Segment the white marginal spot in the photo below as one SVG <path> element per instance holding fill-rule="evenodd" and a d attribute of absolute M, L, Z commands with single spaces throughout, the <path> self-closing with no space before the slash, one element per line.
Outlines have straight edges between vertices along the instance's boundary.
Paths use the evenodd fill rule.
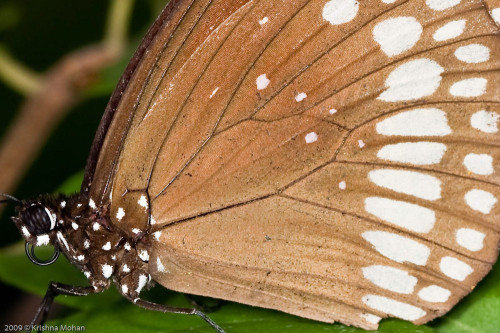
<path fill-rule="evenodd" d="M 125 215 L 125 210 L 121 207 L 119 207 L 117 211 L 116 218 L 119 220 L 117 221 L 121 221 Z"/>
<path fill-rule="evenodd" d="M 358 140 L 358 145 L 361 149 L 362 148 L 366 145 L 363 140 Z"/>
<path fill-rule="evenodd" d="M 377 185 L 386 188 L 390 189 L 399 193 L 403 193 L 427 200 L 436 200 L 441 198 L 441 181 L 436 177 L 418 172 L 393 169 L 380 169 L 370 171 L 368 175 L 370 180 Z"/>
<path fill-rule="evenodd" d="M 387 145 L 381 148 L 377 153 L 377 157 L 381 159 L 386 160 L 417 165 L 430 165 L 439 163 L 446 152 L 446 145 L 441 143 L 429 142 L 406 142 L 402 143 Z"/>
<path fill-rule="evenodd" d="M 305 136 L 305 140 L 307 144 L 315 142 L 318 140 L 318 136 L 315 132 L 311 132 L 309 133 Z"/>
<path fill-rule="evenodd" d="M 478 189 L 474 189 L 467 192 L 465 196 L 465 200 L 468 206 L 474 210 L 478 211 L 484 214 L 489 214 L 497 202 L 497 198 L 491 193 L 483 190 Z"/>
<path fill-rule="evenodd" d="M 413 294 L 414 288 L 418 281 L 416 277 L 408 274 L 408 272 L 392 267 L 380 265 L 372 265 L 374 266 L 363 267 L 362 269 L 364 277 L 379 287 L 394 292 L 404 294 Z"/>
<path fill-rule="evenodd" d="M 160 232 L 162 231 L 156 231 L 158 232 L 154 232 L 154 235 L 155 239 L 159 241 L 162 233 Z"/>
<path fill-rule="evenodd" d="M 468 228 L 462 228 L 456 231 L 456 240 L 458 244 L 467 249 L 471 251 L 478 251 L 482 249 L 484 245 L 483 243 L 486 236 L 485 234 L 476 230 Z"/>
<path fill-rule="evenodd" d="M 469 44 L 471 45 L 462 46 L 457 49 L 454 54 L 460 60 L 467 63 L 481 63 L 490 60 L 490 49 L 482 44 Z"/>
<path fill-rule="evenodd" d="M 22 226 L 21 230 L 23 234 L 26 238 L 30 237 L 31 235 L 29 231 L 26 226 Z"/>
<path fill-rule="evenodd" d="M 218 87 L 214 89 L 209 98 L 211 99 L 217 92 L 219 89 L 219 87 Z"/>
<path fill-rule="evenodd" d="M 133 228 L 132 231 L 133 233 L 138 234 L 142 231 L 141 230 L 137 228 Z"/>
<path fill-rule="evenodd" d="M 373 31 L 374 40 L 378 43 L 385 54 L 390 57 L 398 55 L 412 48 L 419 40 L 423 30 L 421 24 L 413 17 L 396 17 L 394 18 L 390 18 L 377 24 L 374 28 Z"/>
<path fill-rule="evenodd" d="M 67 242 L 65 238 L 59 230 L 56 234 L 57 237 L 60 242 L 63 243 L 63 244 L 69 253 L 70 249 L 69 244 Z"/>
<path fill-rule="evenodd" d="M 427 6 L 434 10 L 440 11 L 446 9 L 451 8 L 457 5 L 462 1 L 460 0 L 426 0 L 426 2 Z"/>
<path fill-rule="evenodd" d="M 496 24 L 500 25 L 500 8 L 496 8 L 492 10 L 491 9 L 490 13 L 492 17 Z"/>
<path fill-rule="evenodd" d="M 451 278 L 459 281 L 463 281 L 473 272 L 473 268 L 464 262 L 456 258 L 447 256 L 441 259 L 440 266 L 441 271 L 447 276 Z"/>
<path fill-rule="evenodd" d="M 126 265 L 128 264 L 125 264 L 122 269 L 122 271 L 126 273 L 130 272 L 130 268 Z"/>
<path fill-rule="evenodd" d="M 74 230 L 78 230 L 79 228 L 78 224 L 74 222 L 72 222 L 72 227 Z"/>
<path fill-rule="evenodd" d="M 480 175 L 490 175 L 494 173 L 493 164 L 493 159 L 491 155 L 485 154 L 479 154 L 469 153 L 464 159 L 463 163 L 466 168 L 471 172 Z"/>
<path fill-rule="evenodd" d="M 465 79 L 457 82 L 452 85 L 449 90 L 451 95 L 458 97 L 477 97 L 483 95 L 486 91 L 487 83 L 488 83 L 487 79 L 483 78 L 472 78 L 468 79 Z"/>
<path fill-rule="evenodd" d="M 371 314 L 367 313 L 364 313 L 360 314 L 360 317 L 364 319 L 368 322 L 374 324 L 378 324 L 379 322 L 382 318 L 378 316 Z"/>
<path fill-rule="evenodd" d="M 466 24 L 466 21 L 467 20 L 464 19 L 460 20 L 452 21 L 439 28 L 433 35 L 434 40 L 439 41 L 443 41 L 455 38 L 459 36 L 464 32 Z"/>
<path fill-rule="evenodd" d="M 262 25 L 266 24 L 269 20 L 269 18 L 267 17 L 262 18 L 260 21 L 259 19 L 259 24 Z"/>
<path fill-rule="evenodd" d="M 439 87 L 442 79 L 441 74 L 445 71 L 438 63 L 430 59 L 423 58 L 410 61 L 403 64 L 394 69 L 389 75 L 385 82 L 386 89 L 377 99 L 388 102 L 394 102 L 411 100 L 415 100 L 427 96 L 432 95 Z"/>
<path fill-rule="evenodd" d="M 307 96 L 307 94 L 303 92 L 300 93 L 299 93 L 295 96 L 295 100 L 298 102 L 300 102 L 304 100 Z"/>
<path fill-rule="evenodd" d="M 60 203 L 60 207 L 63 208 L 65 208 L 67 203 L 65 202 L 67 201 L 63 201 Z"/>
<path fill-rule="evenodd" d="M 149 261 L 149 255 L 148 251 L 144 250 L 141 250 L 138 255 L 139 255 L 139 257 L 142 261 L 147 262 Z"/>
<path fill-rule="evenodd" d="M 362 237 L 373 245 L 378 252 L 390 259 L 400 263 L 409 262 L 418 265 L 426 265 L 431 250 L 425 245 L 403 236 L 383 231 L 367 231 L 362 234 Z"/>
<path fill-rule="evenodd" d="M 101 264 L 102 273 L 104 278 L 106 279 L 110 278 L 113 272 L 113 267 L 111 265 L 107 264 L 103 264 L 102 266 Z"/>
<path fill-rule="evenodd" d="M 500 118 L 500 116 L 498 113 L 485 111 L 484 109 L 473 114 L 470 121 L 472 127 L 486 133 L 498 133 L 498 128 L 497 124 Z"/>
<path fill-rule="evenodd" d="M 157 270 L 160 272 L 165 272 L 165 268 L 159 257 L 157 257 Z"/>
<path fill-rule="evenodd" d="M 138 286 L 136 290 L 137 293 L 140 293 L 142 289 L 143 289 L 146 284 L 148 280 L 147 276 L 141 274 L 139 277 Z"/>
<path fill-rule="evenodd" d="M 419 319 L 426 315 L 426 312 L 420 308 L 416 307 L 412 305 L 381 296 L 377 295 L 366 295 L 362 297 L 362 301 L 368 306 L 381 312 L 383 312 L 402 319 L 412 321 Z"/>
<path fill-rule="evenodd" d="M 442 303 L 446 302 L 451 294 L 451 292 L 447 289 L 440 287 L 436 285 L 430 285 L 430 286 L 423 288 L 418 292 L 418 296 L 423 300 L 434 303 Z"/>
<path fill-rule="evenodd" d="M 111 243 L 108 241 L 102 248 L 103 250 L 108 251 L 111 249 Z"/>
<path fill-rule="evenodd" d="M 36 246 L 44 246 L 49 244 L 50 240 L 50 239 L 49 235 L 45 234 L 37 236 L 37 241 Z"/>
<path fill-rule="evenodd" d="M 84 241 L 84 248 L 87 249 L 90 247 L 90 242 L 88 239 Z"/>
<path fill-rule="evenodd" d="M 345 190 L 346 188 L 346 183 L 345 181 L 341 181 L 339 184 L 339 189 L 341 190 Z"/>
<path fill-rule="evenodd" d="M 452 131 L 448 124 L 447 116 L 445 112 L 436 108 L 425 108 L 423 109 L 416 109 L 400 113 L 385 119 L 376 124 L 377 133 L 388 136 L 415 136 L 419 137 L 424 136 L 445 136 L 452 133 Z"/>
<path fill-rule="evenodd" d="M 93 199 L 91 199 L 90 198 L 89 203 L 90 208 L 95 209 L 97 208 L 95 203 Z"/>
<path fill-rule="evenodd" d="M 125 284 L 124 283 L 121 287 L 121 290 L 123 294 L 127 294 L 128 292 L 128 286 Z"/>
<path fill-rule="evenodd" d="M 266 74 L 263 74 L 256 78 L 256 80 L 257 90 L 261 90 L 265 89 L 269 85 L 270 81 L 267 77 Z"/>
<path fill-rule="evenodd" d="M 349 22 L 355 18 L 357 14 L 359 9 L 359 5 L 358 1 L 354 0 L 329 0 L 323 8 L 322 14 L 323 18 L 329 22 L 333 25 L 338 25 L 343 24 Z"/>
<path fill-rule="evenodd" d="M 142 207 L 146 209 L 148 208 L 148 201 L 145 195 L 143 195 L 139 198 L 138 203 L 141 207 Z"/>
<path fill-rule="evenodd" d="M 402 227 L 408 230 L 420 233 L 427 233 L 431 231 L 436 221 L 435 213 L 433 210 L 414 204 L 402 201 L 398 201 L 391 199 L 379 197 L 369 197 L 365 199 L 365 210 L 369 213 L 392 224 Z"/>

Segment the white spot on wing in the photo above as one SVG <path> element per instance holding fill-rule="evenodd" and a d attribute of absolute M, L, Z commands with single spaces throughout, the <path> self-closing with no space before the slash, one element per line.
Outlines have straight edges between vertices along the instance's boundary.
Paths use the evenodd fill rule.
<path fill-rule="evenodd" d="M 468 79 L 465 79 L 457 82 L 452 85 L 449 90 L 451 95 L 458 97 L 477 97 L 482 95 L 486 92 L 487 80 L 483 78 L 472 78 Z"/>
<path fill-rule="evenodd" d="M 78 230 L 79 228 L 78 224 L 74 222 L 72 222 L 72 227 L 74 230 Z"/>
<path fill-rule="evenodd" d="M 305 136 L 305 140 L 307 144 L 315 142 L 318 140 L 318 136 L 315 132 L 311 132 L 309 133 Z"/>
<path fill-rule="evenodd" d="M 157 257 L 157 270 L 160 272 L 165 272 L 165 268 L 159 257 Z"/>
<path fill-rule="evenodd" d="M 378 151 L 377 156 L 378 158 L 395 162 L 407 163 L 417 165 L 430 165 L 439 163 L 446 152 L 446 145 L 441 143 L 429 142 L 405 142 L 395 144 L 387 145 L 383 147 Z"/>
<path fill-rule="evenodd" d="M 447 276 L 453 279 L 460 281 L 464 281 L 467 277 L 469 275 L 473 272 L 473 268 L 464 262 L 456 258 L 447 256 L 442 258 L 440 264 L 440 268 L 443 273 Z"/>
<path fill-rule="evenodd" d="M 139 277 L 138 286 L 136 290 L 137 293 L 140 293 L 142 289 L 143 289 L 146 284 L 148 280 L 147 276 L 141 274 Z"/>
<path fill-rule="evenodd" d="M 108 251 L 111 249 L 111 243 L 108 241 L 102 248 L 103 250 Z"/>
<path fill-rule="evenodd" d="M 367 313 L 363 313 L 359 315 L 361 316 L 360 317 L 364 319 L 368 322 L 374 324 L 378 324 L 382 318 L 378 316 L 371 314 Z"/>
<path fill-rule="evenodd" d="M 259 24 L 262 25 L 266 24 L 269 20 L 269 18 L 267 17 L 262 18 L 260 21 L 259 19 Z"/>
<path fill-rule="evenodd" d="M 464 159 L 463 163 L 469 171 L 479 175 L 490 175 L 494 172 L 493 165 L 493 159 L 490 155 L 486 154 L 479 154 L 469 153 Z"/>
<path fill-rule="evenodd" d="M 128 273 L 130 272 L 130 269 L 127 264 L 125 264 L 122 269 L 123 272 Z"/>
<path fill-rule="evenodd" d="M 471 251 L 478 251 L 482 249 L 484 245 L 483 244 L 486 235 L 483 233 L 473 229 L 467 228 L 462 228 L 456 231 L 456 240 L 458 244 L 467 249 Z"/>
<path fill-rule="evenodd" d="M 461 20 L 452 21 L 446 24 L 437 30 L 436 31 L 433 36 L 434 40 L 439 41 L 443 41 L 455 38 L 459 36 L 464 32 L 466 24 L 466 20 L 463 19 Z"/>
<path fill-rule="evenodd" d="M 364 141 L 362 140 L 358 140 L 358 145 L 361 149 L 362 148 L 366 145 Z"/>
<path fill-rule="evenodd" d="M 392 267 L 380 265 L 372 265 L 374 266 L 363 267 L 362 269 L 364 277 L 379 287 L 391 291 L 403 294 L 409 294 L 413 293 L 414 288 L 418 281 L 416 277 L 408 274 L 408 272 Z"/>
<path fill-rule="evenodd" d="M 90 199 L 89 202 L 90 209 L 91 208 L 95 210 L 97 208 L 95 203 L 93 199 Z"/>
<path fill-rule="evenodd" d="M 71 251 L 70 250 L 69 246 L 65 238 L 59 230 L 56 234 L 57 237 L 60 242 L 63 243 L 63 244 L 67 250 L 67 251 Z"/>
<path fill-rule="evenodd" d="M 143 195 L 139 198 L 138 203 L 141 207 L 142 207 L 146 209 L 148 208 L 148 201 L 145 195 Z"/>
<path fill-rule="evenodd" d="M 137 228 L 133 228 L 132 231 L 133 233 L 138 234 L 142 231 L 141 230 Z"/>
<path fill-rule="evenodd" d="M 101 227 L 99 223 L 98 222 L 94 222 L 93 226 L 93 230 L 96 231 L 98 231 L 100 228 Z"/>
<path fill-rule="evenodd" d="M 149 255 L 148 251 L 144 250 L 141 250 L 138 255 L 139 255 L 139 257 L 142 261 L 147 262 L 149 261 Z"/>
<path fill-rule="evenodd" d="M 362 297 L 362 301 L 368 306 L 381 312 L 386 313 L 399 318 L 406 320 L 413 321 L 421 318 L 426 315 L 426 312 L 420 308 L 388 298 L 382 296 L 374 295 L 366 295 Z"/>
<path fill-rule="evenodd" d="M 496 24 L 500 25 L 500 8 L 496 8 L 492 10 L 491 11 L 490 13 L 492 17 Z"/>
<path fill-rule="evenodd" d="M 84 241 L 84 248 L 87 249 L 90 247 L 90 242 L 88 239 Z"/>
<path fill-rule="evenodd" d="M 154 236 L 157 241 L 159 241 L 162 233 L 160 232 L 162 231 L 158 231 L 154 233 Z"/>
<path fill-rule="evenodd" d="M 37 236 L 37 241 L 36 246 L 41 246 L 48 245 L 50 241 L 50 239 L 49 235 L 45 234 Z"/>
<path fill-rule="evenodd" d="M 418 296 L 423 300 L 428 301 L 426 302 L 441 303 L 446 302 L 451 294 L 451 292 L 447 289 L 440 287 L 436 285 L 433 285 L 423 288 L 418 292 Z"/>
<path fill-rule="evenodd" d="M 30 237 L 31 235 L 29 231 L 26 226 L 22 226 L 21 230 L 23 234 L 26 238 Z"/>
<path fill-rule="evenodd" d="M 128 292 L 128 286 L 125 284 L 124 283 L 121 287 L 121 290 L 123 294 L 127 294 Z"/>
<path fill-rule="evenodd" d="M 412 48 L 419 40 L 423 30 L 421 24 L 413 17 L 396 17 L 394 18 L 390 18 L 377 24 L 374 28 L 373 31 L 374 40 L 378 43 L 385 54 L 390 57 L 400 54 Z"/>
<path fill-rule="evenodd" d="M 84 255 L 80 255 L 76 258 L 80 261 L 84 261 L 85 260 L 85 256 Z"/>
<path fill-rule="evenodd" d="M 498 113 L 485 111 L 486 110 L 482 110 L 475 113 L 471 116 L 471 126 L 474 128 L 486 133 L 498 133 L 498 128 L 497 124 L 500 118 L 500 116 Z"/>
<path fill-rule="evenodd" d="M 397 114 L 379 122 L 376 126 L 377 133 L 389 136 L 445 136 L 453 132 L 452 131 L 448 124 L 446 113 L 440 109 L 434 108 L 425 108 L 423 109 L 416 109 L 400 113 Z"/>
<path fill-rule="evenodd" d="M 341 181 L 339 184 L 339 189 L 341 190 L 345 190 L 347 186 L 346 187 L 346 183 L 345 181 Z"/>
<path fill-rule="evenodd" d="M 56 224 L 56 219 L 57 221 L 56 215 L 51 213 L 51 212 L 48 208 L 44 207 L 45 211 L 49 217 L 51 223 L 50 230 L 53 230 Z"/>
<path fill-rule="evenodd" d="M 467 63 L 481 63 L 489 60 L 490 56 L 490 49 L 484 45 L 478 44 L 469 44 L 471 45 L 462 46 L 457 49 L 454 54 L 460 60 Z"/>
<path fill-rule="evenodd" d="M 256 80 L 257 90 L 261 90 L 265 89 L 269 85 L 270 81 L 267 77 L 266 74 L 263 74 L 256 78 Z"/>
<path fill-rule="evenodd" d="M 382 169 L 378 170 L 369 171 L 369 179 L 378 186 L 384 187 L 400 193 L 408 194 L 413 196 L 427 200 L 436 200 L 441 198 L 441 181 L 436 177 L 418 172 L 393 169 Z"/>
<path fill-rule="evenodd" d="M 304 100 L 307 96 L 307 94 L 303 92 L 300 93 L 295 96 L 295 100 L 298 102 L 300 102 Z"/>
<path fill-rule="evenodd" d="M 322 14 L 323 18 L 329 22 L 333 25 L 338 25 L 343 24 L 349 22 L 355 18 L 357 14 L 359 9 L 359 5 L 358 1 L 354 0 L 329 0 L 323 8 Z"/>
<path fill-rule="evenodd" d="M 104 278 L 106 279 L 110 278 L 113 273 L 113 268 L 112 266 L 107 264 L 103 264 L 102 266 L 101 264 L 102 273 Z"/>
<path fill-rule="evenodd" d="M 492 193 L 482 190 L 478 189 L 474 189 L 467 192 L 465 196 L 465 200 L 468 206 L 474 210 L 478 211 L 484 214 L 489 214 L 498 200 Z"/>
<path fill-rule="evenodd" d="M 426 265 L 431 250 L 425 245 L 408 238 L 392 233 L 380 231 L 367 231 L 362 234 L 362 237 L 373 245 L 378 252 L 390 259 L 400 263 L 409 262 L 418 265 Z"/>
<path fill-rule="evenodd" d="M 461 1 L 462 0 L 426 0 L 426 3 L 431 9 L 439 11 L 454 7 L 454 6 L 458 5 Z"/>
<path fill-rule="evenodd" d="M 333 115 L 333 114 L 337 113 L 337 110 L 334 108 L 333 108 L 329 110 L 329 114 Z"/>
<path fill-rule="evenodd" d="M 209 98 L 211 99 L 217 92 L 219 89 L 219 87 L 218 87 L 214 89 Z"/>
<path fill-rule="evenodd" d="M 117 221 L 121 221 L 125 215 L 125 210 L 121 207 L 119 207 L 117 211 L 116 218 L 119 220 Z"/>
<path fill-rule="evenodd" d="M 66 201 L 62 201 L 60 204 L 61 209 L 62 208 L 65 208 L 66 206 Z"/>

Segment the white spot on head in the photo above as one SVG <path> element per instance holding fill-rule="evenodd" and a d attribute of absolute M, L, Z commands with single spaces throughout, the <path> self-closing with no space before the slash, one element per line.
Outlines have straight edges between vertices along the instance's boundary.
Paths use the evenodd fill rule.
<path fill-rule="evenodd" d="M 219 89 L 219 87 L 216 87 L 211 94 L 209 98 L 211 99 L 217 92 Z"/>
<path fill-rule="evenodd" d="M 486 154 L 479 154 L 469 153 L 464 159 L 463 165 L 471 172 L 480 175 L 490 175 L 494 172 L 493 165 L 493 159 L 490 155 Z"/>
<path fill-rule="evenodd" d="M 37 236 L 37 241 L 36 246 L 44 246 L 49 244 L 50 240 L 50 239 L 49 235 L 45 234 Z"/>
<path fill-rule="evenodd" d="M 71 251 L 70 250 L 69 246 L 65 238 L 59 230 L 56 234 L 56 236 L 61 243 L 63 243 L 63 244 L 67 250 L 67 251 Z"/>
<path fill-rule="evenodd" d="M 149 261 L 149 255 L 148 251 L 144 250 L 141 250 L 138 255 L 139 255 L 139 257 L 142 261 L 147 262 Z"/>
<path fill-rule="evenodd" d="M 418 265 L 426 265 L 431 250 L 425 245 L 403 236 L 387 232 L 379 231 L 367 231 L 362 234 L 362 237 L 373 245 L 378 252 L 390 259 L 400 263 L 409 262 Z"/>
<path fill-rule="evenodd" d="M 404 294 L 409 294 L 413 293 L 414 288 L 418 281 L 416 277 L 408 274 L 408 272 L 392 267 L 380 265 L 372 265 L 374 266 L 363 267 L 362 269 L 364 277 L 379 287 L 394 292 Z"/>
<path fill-rule="evenodd" d="M 80 261 L 84 261 L 85 260 L 85 256 L 84 255 L 80 255 L 76 258 Z"/>
<path fill-rule="evenodd" d="M 440 11 L 446 9 L 451 8 L 457 5 L 462 1 L 460 0 L 426 0 L 426 2 L 427 6 L 434 10 Z"/>
<path fill-rule="evenodd" d="M 263 74 L 256 78 L 256 80 L 257 90 L 261 90 L 265 89 L 269 85 L 270 81 L 267 77 L 266 74 Z"/>
<path fill-rule="evenodd" d="M 126 263 L 122 268 L 122 271 L 126 273 L 130 272 L 130 269 Z"/>
<path fill-rule="evenodd" d="M 389 75 L 384 84 L 388 89 L 381 93 L 377 99 L 388 102 L 394 102 L 410 100 L 415 100 L 427 96 L 432 95 L 439 87 L 442 79 L 441 74 L 445 70 L 438 63 L 429 59 L 423 58 L 410 61 L 403 64 L 394 69 Z"/>
<path fill-rule="evenodd" d="M 60 203 L 60 207 L 63 208 L 65 208 L 67 203 L 65 202 L 67 201 L 63 201 Z"/>
<path fill-rule="evenodd" d="M 463 281 L 473 272 L 473 268 L 464 262 L 460 260 L 453 257 L 446 256 L 441 259 L 440 266 L 441 271 L 447 276 L 451 278 L 459 281 Z"/>
<path fill-rule="evenodd" d="M 361 149 L 362 148 L 366 145 L 363 140 L 358 140 L 358 145 Z"/>
<path fill-rule="evenodd" d="M 31 235 L 29 231 L 26 226 L 22 226 L 21 230 L 23 234 L 26 238 L 29 238 Z"/>
<path fill-rule="evenodd" d="M 165 268 L 161 261 L 159 257 L 157 257 L 157 270 L 160 272 L 165 272 Z"/>
<path fill-rule="evenodd" d="M 491 9 L 490 13 L 493 19 L 497 25 L 500 25 L 500 8 L 496 8 L 492 10 Z"/>
<path fill-rule="evenodd" d="M 369 213 L 381 219 L 390 223 L 404 228 L 408 230 L 420 233 L 427 233 L 431 231 L 436 221 L 435 212 L 432 210 L 415 204 L 402 201 L 398 201 L 391 199 L 379 197 L 369 197 L 365 199 L 365 210 Z"/>
<path fill-rule="evenodd" d="M 125 215 L 125 210 L 121 207 L 119 207 L 117 211 L 116 218 L 119 220 L 117 221 L 121 221 Z"/>
<path fill-rule="evenodd" d="M 379 322 L 382 318 L 378 316 L 371 314 L 367 313 L 364 313 L 360 314 L 360 317 L 364 319 L 368 322 L 374 324 L 378 324 Z"/>
<path fill-rule="evenodd" d="M 468 228 L 462 228 L 456 231 L 456 240 L 458 244 L 467 249 L 471 251 L 478 251 L 482 249 L 484 245 L 483 242 L 485 238 L 485 234 L 476 230 Z"/>
<path fill-rule="evenodd" d="M 90 209 L 91 208 L 95 210 L 97 208 L 95 203 L 93 199 L 90 199 L 89 202 Z"/>
<path fill-rule="evenodd" d="M 94 222 L 93 226 L 93 230 L 96 231 L 98 231 L 100 228 L 101 227 L 99 223 L 98 222 Z"/>
<path fill-rule="evenodd" d="M 121 290 L 123 294 L 127 294 L 128 292 L 128 286 L 125 284 L 124 283 L 121 287 Z"/>
<path fill-rule="evenodd" d="M 141 230 L 137 228 L 133 228 L 132 231 L 134 234 L 138 234 L 142 231 Z"/>
<path fill-rule="evenodd" d="M 402 143 L 387 145 L 383 147 L 378 151 L 377 156 L 378 158 L 395 162 L 407 163 L 417 165 L 430 165 L 439 163 L 446 152 L 446 145 L 441 143 L 427 142 L 405 142 Z"/>
<path fill-rule="evenodd" d="M 346 188 L 346 183 L 345 181 L 341 181 L 339 184 L 339 189 L 341 190 L 345 190 Z"/>
<path fill-rule="evenodd" d="M 471 116 L 471 126 L 474 128 L 486 133 L 498 133 L 498 128 L 497 124 L 500 118 L 500 116 L 498 113 L 485 111 L 486 110 L 482 110 L 475 113 Z"/>
<path fill-rule="evenodd" d="M 406 320 L 413 321 L 421 318 L 426 315 L 426 312 L 420 308 L 388 298 L 382 296 L 374 295 L 366 295 L 362 297 L 362 301 L 368 306 L 381 312 L 386 313 L 399 318 Z"/>
<path fill-rule="evenodd" d="M 446 113 L 440 109 L 434 108 L 426 108 L 424 109 L 416 109 L 400 113 L 397 114 L 379 122 L 376 126 L 377 133 L 389 136 L 445 136 L 453 132 L 452 131 L 448 124 Z"/>
<path fill-rule="evenodd" d="M 106 279 L 110 278 L 113 273 L 113 268 L 112 266 L 107 264 L 103 264 L 102 266 L 101 264 L 102 273 L 104 278 Z"/>
<path fill-rule="evenodd" d="M 369 172 L 369 179 L 374 183 L 379 186 L 390 189 L 399 193 L 409 194 L 410 195 L 427 200 L 436 200 L 441 198 L 441 181 L 436 177 L 418 172 L 392 169 L 381 169 L 379 170 L 374 170 Z"/>
<path fill-rule="evenodd" d="M 138 201 L 138 204 L 146 209 L 148 208 L 148 201 L 145 195 L 142 195 Z"/>
<path fill-rule="evenodd" d="M 436 285 L 433 285 L 423 288 L 418 292 L 418 296 L 423 300 L 428 301 L 426 302 L 441 303 L 446 302 L 451 294 L 451 292 L 447 289 L 445 289 Z"/>
<path fill-rule="evenodd" d="M 87 249 L 90 247 L 90 242 L 88 239 L 84 241 L 84 248 Z"/>
<path fill-rule="evenodd" d="M 465 46 L 459 47 L 454 53 L 457 58 L 462 61 L 468 63 L 479 63 L 484 62 L 489 60 L 490 56 L 490 49 L 484 45 L 478 44 L 471 44 Z"/>
<path fill-rule="evenodd" d="M 459 36 L 464 32 L 466 24 L 466 21 L 467 20 L 464 19 L 460 20 L 452 21 L 439 28 L 433 35 L 434 40 L 439 41 L 443 41 L 455 38 Z"/>
<path fill-rule="evenodd" d="M 73 222 L 72 223 L 72 227 L 74 230 L 78 230 L 79 227 L 77 223 Z"/>
<path fill-rule="evenodd" d="M 467 205 L 474 210 L 478 211 L 484 214 L 489 214 L 498 200 L 492 193 L 485 191 L 477 189 L 473 189 L 466 193 L 465 198 Z"/>
<path fill-rule="evenodd" d="M 338 25 L 346 23 L 351 21 L 355 18 L 357 14 L 359 9 L 359 5 L 358 1 L 354 0 L 330 0 L 324 5 L 322 13 L 322 17 L 333 25 Z"/>
<path fill-rule="evenodd" d="M 125 247 L 126 251 L 130 251 L 131 249 L 131 247 L 129 243 L 128 242 L 124 244 L 124 249 Z"/>
<path fill-rule="evenodd" d="M 139 277 L 138 286 L 136 290 L 137 293 L 140 293 L 142 289 L 143 289 L 146 284 L 148 280 L 148 277 L 146 275 L 142 275 L 142 273 Z"/>
<path fill-rule="evenodd" d="M 102 248 L 103 250 L 108 251 L 111 249 L 111 243 L 108 241 Z"/>
<path fill-rule="evenodd" d="M 465 79 L 457 82 L 452 85 L 449 90 L 451 95 L 458 97 L 477 97 L 483 95 L 486 91 L 488 81 L 483 78 L 472 78 L 468 79 Z"/>
<path fill-rule="evenodd" d="M 334 114 L 338 112 L 339 111 L 334 108 L 333 108 L 329 110 L 329 114 L 333 115 Z"/>
<path fill-rule="evenodd" d="M 309 133 L 305 136 L 305 140 L 307 144 L 315 142 L 318 140 L 318 136 L 315 132 L 311 132 Z"/>
<path fill-rule="evenodd" d="M 419 40 L 423 30 L 421 24 L 413 17 L 396 17 L 394 18 L 390 18 L 377 24 L 374 28 L 373 31 L 374 40 L 378 43 L 385 54 L 390 57 L 403 53 L 413 47 Z"/>
<path fill-rule="evenodd" d="M 295 100 L 298 102 L 300 102 L 304 100 L 307 96 L 307 94 L 303 92 L 300 93 L 295 96 Z"/>
<path fill-rule="evenodd" d="M 259 24 L 262 25 L 266 24 L 269 20 L 269 18 L 267 17 L 262 18 L 260 21 L 259 19 Z"/>
<path fill-rule="evenodd" d="M 159 241 L 162 233 L 161 231 L 158 231 L 154 233 L 154 235 L 155 239 Z"/>

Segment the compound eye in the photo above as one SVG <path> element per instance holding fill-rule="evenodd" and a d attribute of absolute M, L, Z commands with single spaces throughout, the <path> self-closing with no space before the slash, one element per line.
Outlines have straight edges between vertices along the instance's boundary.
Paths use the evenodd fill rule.
<path fill-rule="evenodd" d="M 22 219 L 28 230 L 31 234 L 38 235 L 45 234 L 54 228 L 55 224 L 55 218 L 51 214 L 49 210 L 45 206 L 35 204 L 30 206 L 26 208 L 22 215 Z"/>

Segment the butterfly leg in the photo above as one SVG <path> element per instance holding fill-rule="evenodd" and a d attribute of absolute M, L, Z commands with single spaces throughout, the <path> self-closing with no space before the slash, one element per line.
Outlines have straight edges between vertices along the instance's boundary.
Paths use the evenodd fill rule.
<path fill-rule="evenodd" d="M 185 294 L 185 298 L 196 308 L 199 309 L 204 312 L 213 312 L 221 308 L 226 302 L 223 300 L 216 299 L 205 297 L 195 295 Z"/>
<path fill-rule="evenodd" d="M 38 321 L 41 327 L 45 322 L 47 318 L 48 313 L 55 297 L 59 295 L 80 296 L 85 296 L 101 291 L 91 286 L 84 286 L 86 287 L 68 285 L 51 281 L 49 285 L 45 295 L 27 331 L 27 333 L 31 332 L 33 327 L 34 327 Z"/>

